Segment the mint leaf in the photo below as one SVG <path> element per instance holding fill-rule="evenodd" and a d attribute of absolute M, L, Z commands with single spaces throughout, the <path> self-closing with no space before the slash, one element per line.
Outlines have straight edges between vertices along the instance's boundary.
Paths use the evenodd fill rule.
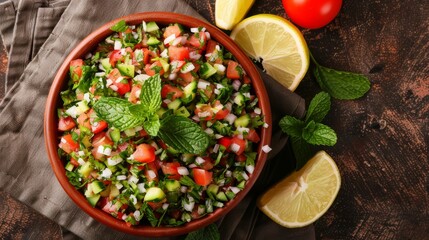
<path fill-rule="evenodd" d="M 141 105 L 145 106 L 148 110 L 148 111 L 155 112 L 158 110 L 161 105 L 161 79 L 159 74 L 155 74 L 155 75 L 145 80 L 141 90 L 140 97 Z"/>
<path fill-rule="evenodd" d="M 215 224 L 211 224 L 206 227 L 190 233 L 186 236 L 185 240 L 220 240 L 220 234 L 218 229 L 216 225 Z"/>
<path fill-rule="evenodd" d="M 120 21 L 110 28 L 112 31 L 119 32 L 123 32 L 129 27 L 126 24 L 125 20 L 122 20 Z"/>
<path fill-rule="evenodd" d="M 313 72 L 315 76 L 317 81 L 322 89 L 327 92 L 333 97 L 339 99 L 343 99 L 347 100 L 361 98 L 370 88 L 370 83 L 367 77 L 360 74 L 351 73 L 349 72 L 339 71 L 321 66 L 317 64 Z"/>
<path fill-rule="evenodd" d="M 105 120 L 109 125 L 114 127 L 122 131 L 143 124 L 144 119 L 136 116 L 130 112 L 130 108 L 132 104 L 126 100 L 114 97 L 102 97 L 95 103 L 93 107 L 99 118 Z"/>
<path fill-rule="evenodd" d="M 302 135 L 302 128 L 306 127 L 305 126 L 305 123 L 302 121 L 294 117 L 290 116 L 287 115 L 280 120 L 279 124 L 283 132 L 284 132 L 290 136 L 297 137 L 301 137 Z"/>
<path fill-rule="evenodd" d="M 144 126 L 145 131 L 151 136 L 157 136 L 159 130 L 161 125 L 158 115 L 155 113 L 154 115 L 153 113 L 147 121 L 145 121 Z"/>
<path fill-rule="evenodd" d="M 312 119 L 303 130 L 302 128 L 302 138 L 307 142 L 314 145 L 321 145 L 332 146 L 336 144 L 337 138 L 335 131 L 328 126 L 320 123 L 316 123 Z"/>
<path fill-rule="evenodd" d="M 295 137 L 291 136 L 290 139 L 291 144 L 292 148 L 296 161 L 296 170 L 298 170 L 305 165 L 308 160 L 312 157 L 313 153 L 312 149 L 310 144 L 306 142 L 303 138 L 299 137 Z"/>
<path fill-rule="evenodd" d="M 305 122 L 309 122 L 309 121 L 313 120 L 316 122 L 321 122 L 327 114 L 329 112 L 331 104 L 329 94 L 325 92 L 321 92 L 317 94 L 316 94 L 314 98 L 311 101 L 308 108 L 306 115 Z"/>
<path fill-rule="evenodd" d="M 186 117 L 174 115 L 170 115 L 161 120 L 161 126 L 159 130 L 158 135 L 166 144 L 172 147 L 178 151 L 182 153 L 186 153 L 199 154 L 204 152 L 207 148 L 209 143 L 209 139 L 207 134 L 201 129 L 201 127 Z"/>
<path fill-rule="evenodd" d="M 133 103 L 129 108 L 130 113 L 136 117 L 141 118 L 145 118 L 149 116 L 150 114 L 150 113 L 146 107 L 140 104 L 133 105 Z"/>

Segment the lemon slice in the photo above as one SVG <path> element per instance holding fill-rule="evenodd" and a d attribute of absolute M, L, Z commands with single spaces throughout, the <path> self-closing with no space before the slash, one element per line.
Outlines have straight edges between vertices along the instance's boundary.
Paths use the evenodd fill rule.
<path fill-rule="evenodd" d="M 253 4 L 255 0 L 216 0 L 215 7 L 215 18 L 216 26 L 223 29 L 227 30 L 231 30 L 235 25 L 243 19 L 247 12 Z"/>
<path fill-rule="evenodd" d="M 341 182 L 341 178 L 337 166 L 331 157 L 325 151 L 320 151 L 301 169 L 282 180 L 271 188 L 258 199 L 258 208 L 274 221 L 283 226 L 292 228 L 305 226 L 311 224 L 326 212 L 333 202 L 340 188 Z"/>
<path fill-rule="evenodd" d="M 262 61 L 262 66 L 270 76 L 292 91 L 296 89 L 300 82 L 304 78 L 309 66 L 309 50 L 302 34 L 292 23 L 281 17 L 270 14 L 260 14 L 245 19 L 234 28 L 231 34 L 231 38 L 235 40 L 240 47 L 252 58 L 258 61 Z"/>

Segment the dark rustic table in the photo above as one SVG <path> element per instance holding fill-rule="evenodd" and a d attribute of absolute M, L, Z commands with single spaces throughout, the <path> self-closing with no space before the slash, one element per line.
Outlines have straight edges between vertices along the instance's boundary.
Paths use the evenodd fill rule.
<path fill-rule="evenodd" d="M 345 1 L 339 16 L 328 26 L 319 30 L 303 30 L 310 49 L 321 64 L 332 68 L 363 73 L 370 78 L 372 85 L 370 92 L 361 99 L 353 101 L 333 101 L 331 112 L 325 122 L 336 130 L 339 139 L 336 146 L 325 149 L 337 161 L 342 177 L 342 186 L 339 194 L 333 205 L 323 217 L 315 223 L 316 235 L 321 239 L 429 239 L 429 163 L 428 159 L 429 65 L 429 5 L 427 1 L 416 0 L 400 1 L 366 0 L 368 1 Z M 61 228 L 53 222 L 13 199 L 6 192 L 0 192 L 0 239 L 61 239 Z M 257 0 L 249 14 L 271 13 L 286 17 L 280 0 Z M 320 90 L 314 79 L 309 74 L 295 91 L 308 101 Z M 214 0 L 185 0 L 206 18 L 214 22 Z M 3 48 L 0 54 L 0 99 L 4 97 L 4 78 L 7 62 L 7 56 Z"/>

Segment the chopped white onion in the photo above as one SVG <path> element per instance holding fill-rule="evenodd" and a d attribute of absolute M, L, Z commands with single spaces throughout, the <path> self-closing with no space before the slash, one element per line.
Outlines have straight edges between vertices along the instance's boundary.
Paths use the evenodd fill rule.
<path fill-rule="evenodd" d="M 139 210 L 136 210 L 133 214 L 134 217 L 136 221 L 140 221 L 142 218 L 142 216 Z"/>
<path fill-rule="evenodd" d="M 182 186 L 181 185 L 180 190 L 182 193 L 186 193 L 187 191 L 187 187 L 186 186 Z"/>
<path fill-rule="evenodd" d="M 135 97 L 139 98 L 141 93 L 141 90 L 140 89 L 135 92 Z"/>
<path fill-rule="evenodd" d="M 122 44 L 121 41 L 117 40 L 115 40 L 114 45 L 114 50 L 120 50 L 122 48 Z"/>
<path fill-rule="evenodd" d="M 138 39 L 139 37 L 138 33 L 134 32 L 132 32 L 133 37 L 134 39 Z"/>
<path fill-rule="evenodd" d="M 123 185 L 120 183 L 116 183 L 115 185 L 117 189 L 118 187 L 118 191 L 119 190 L 123 188 Z"/>
<path fill-rule="evenodd" d="M 132 175 L 128 178 L 128 182 L 131 183 L 135 183 L 135 184 L 140 180 L 138 178 Z"/>
<path fill-rule="evenodd" d="M 173 73 L 169 74 L 169 75 L 168 79 L 171 80 L 175 80 L 177 78 L 177 74 L 176 73 Z"/>
<path fill-rule="evenodd" d="M 150 178 L 156 178 L 157 177 L 156 173 L 152 170 L 148 170 L 147 172 Z"/>
<path fill-rule="evenodd" d="M 232 185 L 229 189 L 235 194 L 236 194 L 241 191 L 238 187 L 234 187 Z"/>
<path fill-rule="evenodd" d="M 189 171 L 186 167 L 180 166 L 182 167 L 177 167 L 177 170 L 180 175 L 189 175 Z"/>
<path fill-rule="evenodd" d="M 229 110 L 230 112 L 232 109 L 232 103 L 229 102 L 225 104 L 225 108 Z"/>
<path fill-rule="evenodd" d="M 243 173 L 241 174 L 244 179 L 244 180 L 248 180 L 249 178 L 249 177 L 245 172 L 241 172 Z"/>
<path fill-rule="evenodd" d="M 209 32 L 205 32 L 205 34 L 207 38 L 207 39 L 211 39 L 210 33 Z"/>
<path fill-rule="evenodd" d="M 61 142 L 63 143 L 67 143 L 67 139 L 66 141 L 64 138 L 61 138 Z"/>
<path fill-rule="evenodd" d="M 254 111 L 254 113 L 259 114 L 257 115 L 261 114 L 261 109 L 259 108 L 255 108 Z"/>
<path fill-rule="evenodd" d="M 121 48 L 120 51 L 121 55 L 126 55 L 126 49 L 125 48 Z"/>
<path fill-rule="evenodd" d="M 125 180 L 128 178 L 124 175 L 119 175 L 116 177 L 118 178 L 116 179 L 122 181 L 120 180 Z"/>
<path fill-rule="evenodd" d="M 118 87 L 115 85 L 111 85 L 110 88 L 115 91 L 118 91 Z"/>
<path fill-rule="evenodd" d="M 239 132 L 242 134 L 245 133 L 249 133 L 250 129 L 245 127 L 238 127 L 237 130 Z"/>
<path fill-rule="evenodd" d="M 198 156 L 197 158 L 196 156 L 195 162 L 200 165 L 204 163 L 206 161 L 204 159 Z"/>
<path fill-rule="evenodd" d="M 221 72 L 225 72 L 226 68 L 224 65 L 220 64 L 214 64 L 214 66 L 217 70 Z"/>
<path fill-rule="evenodd" d="M 213 152 L 216 153 L 218 152 L 220 146 L 218 145 L 220 144 L 215 144 L 213 148 Z"/>
<path fill-rule="evenodd" d="M 172 103 L 171 102 L 171 100 L 169 99 L 165 99 L 162 101 L 166 104 Z"/>
<path fill-rule="evenodd" d="M 198 166 L 195 164 L 191 164 L 187 166 L 190 168 L 196 168 Z"/>
<path fill-rule="evenodd" d="M 173 46 L 177 46 L 178 44 L 182 42 L 182 37 L 178 37 L 174 39 L 171 45 Z"/>
<path fill-rule="evenodd" d="M 266 154 L 267 153 L 269 152 L 273 149 L 267 145 L 264 145 L 262 148 L 262 152 L 263 150 Z"/>
<path fill-rule="evenodd" d="M 209 85 L 210 87 L 210 82 L 206 81 L 202 79 L 201 78 L 198 82 L 197 88 L 198 87 L 200 89 L 206 89 Z"/>
<path fill-rule="evenodd" d="M 209 58 L 210 57 L 212 56 L 212 53 L 208 53 L 204 55 L 206 56 L 205 57 Z"/>
<path fill-rule="evenodd" d="M 240 145 L 236 144 L 237 143 L 232 143 L 230 146 L 231 151 L 235 152 L 236 154 L 239 150 L 240 152 Z"/>
<path fill-rule="evenodd" d="M 191 212 L 193 209 L 195 205 L 195 203 L 194 199 L 190 196 L 188 198 L 188 203 L 185 203 L 183 206 L 185 210 Z"/>
<path fill-rule="evenodd" d="M 196 33 L 199 32 L 198 28 L 194 27 L 195 28 L 190 28 L 190 30 L 192 33 Z"/>
<path fill-rule="evenodd" d="M 84 151 L 78 151 L 79 156 L 84 156 L 85 155 Z"/>
<path fill-rule="evenodd" d="M 137 198 L 135 197 L 136 196 L 131 194 L 129 197 L 129 199 L 133 204 L 133 205 L 137 204 Z"/>
<path fill-rule="evenodd" d="M 100 77 L 105 76 L 105 72 L 99 72 L 95 73 L 96 78 L 97 77 Z"/>
<path fill-rule="evenodd" d="M 219 95 L 221 93 L 219 89 L 214 89 L 214 93 L 217 95 Z"/>
<path fill-rule="evenodd" d="M 104 154 L 104 148 L 101 144 L 97 149 L 97 153 Z"/>
<path fill-rule="evenodd" d="M 141 82 L 145 83 L 144 82 L 145 80 L 149 78 L 150 78 L 150 76 L 146 74 L 140 74 L 136 76 L 135 75 L 134 80 Z"/>
<path fill-rule="evenodd" d="M 113 81 L 112 80 L 108 78 L 106 81 L 106 87 L 108 87 L 113 84 Z"/>
<path fill-rule="evenodd" d="M 263 125 L 264 128 L 268 128 L 269 126 L 269 124 L 265 123 Z"/>
<path fill-rule="evenodd" d="M 175 39 L 176 39 L 176 38 L 175 34 L 171 34 L 171 35 L 164 39 L 164 43 L 165 45 L 168 44 Z"/>
<path fill-rule="evenodd" d="M 204 130 L 207 134 L 212 135 L 214 133 L 213 129 L 209 128 L 207 128 Z"/>
<path fill-rule="evenodd" d="M 229 177 L 228 178 L 232 176 L 232 172 L 229 170 L 228 169 L 225 173 L 225 177 Z"/>
<path fill-rule="evenodd" d="M 164 49 L 164 51 L 161 51 L 163 52 L 159 55 L 163 58 L 168 58 L 168 50 L 166 49 Z"/>
<path fill-rule="evenodd" d="M 107 159 L 107 164 L 110 166 L 114 166 L 122 162 L 124 160 L 118 155 L 115 156 Z"/>
<path fill-rule="evenodd" d="M 247 171 L 249 174 L 253 174 L 254 170 L 254 166 L 252 165 L 246 165 L 246 167 L 245 167 Z"/>
<path fill-rule="evenodd" d="M 137 187 L 140 193 L 145 193 L 146 191 L 145 184 L 143 183 L 139 183 L 138 182 Z"/>
<path fill-rule="evenodd" d="M 190 63 L 186 63 L 182 68 L 180 71 L 182 72 L 180 73 L 187 73 L 195 69 L 195 68 L 194 64 Z"/>
<path fill-rule="evenodd" d="M 225 88 L 224 85 L 217 83 L 216 85 L 216 89 L 220 89 Z"/>
<path fill-rule="evenodd" d="M 201 58 L 201 54 L 196 53 L 198 52 L 193 51 L 189 53 L 189 55 L 190 59 L 195 60 L 197 60 Z"/>
<path fill-rule="evenodd" d="M 200 118 L 196 115 L 195 114 L 192 118 L 192 120 L 196 121 L 194 122 L 199 122 L 200 120 Z"/>
<path fill-rule="evenodd" d="M 224 135 L 216 134 L 215 133 L 215 138 L 218 139 L 222 138 L 223 136 Z"/>
<path fill-rule="evenodd" d="M 210 112 L 206 111 L 202 112 L 200 112 L 197 114 L 199 118 L 204 118 L 210 116 Z"/>
<path fill-rule="evenodd" d="M 127 214 L 123 214 L 122 216 L 122 220 L 124 220 L 125 221 L 128 216 Z"/>
<path fill-rule="evenodd" d="M 109 36 L 108 38 L 106 38 L 105 42 L 111 44 L 115 43 L 114 42 Z"/>
<path fill-rule="evenodd" d="M 234 80 L 232 84 L 234 90 L 237 91 L 238 91 L 241 85 L 241 82 L 238 80 Z"/>
<path fill-rule="evenodd" d="M 77 162 L 81 165 L 84 165 L 85 163 L 85 162 L 82 158 L 78 158 Z M 107 168 L 106 167 L 106 169 L 107 169 Z"/>
<path fill-rule="evenodd" d="M 237 118 L 237 116 L 233 115 L 235 114 L 229 113 L 225 118 L 226 122 L 227 120 L 229 124 L 232 125 Z"/>
<path fill-rule="evenodd" d="M 169 204 L 168 203 L 164 203 L 162 206 L 162 209 L 165 210 L 169 207 Z"/>

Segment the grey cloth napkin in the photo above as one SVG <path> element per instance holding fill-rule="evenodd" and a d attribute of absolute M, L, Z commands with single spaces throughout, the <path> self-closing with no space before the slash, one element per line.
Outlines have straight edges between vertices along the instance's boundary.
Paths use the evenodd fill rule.
<path fill-rule="evenodd" d="M 201 18 L 192 8 L 180 0 L 138 1 L 127 0 L 117 1 L 76 0 L 66 1 L 52 1 L 14 0 L 0 3 L 0 32 L 4 43 L 9 52 L 9 67 L 8 82 L 9 91 L 0 105 L 0 155 L 4 156 L 0 162 L 0 189 L 9 193 L 14 197 L 55 221 L 78 236 L 85 239 L 97 239 L 101 237 L 105 239 L 137 239 L 137 237 L 124 234 L 108 228 L 89 217 L 71 201 L 58 183 L 50 167 L 43 142 L 43 112 L 48 90 L 57 70 L 70 51 L 88 34 L 110 20 L 136 12 L 153 11 L 169 11 L 190 15 Z M 274 239 L 315 239 L 313 226 L 299 229 L 284 229 L 270 220 L 255 207 L 256 198 L 268 186 L 283 177 L 293 169 L 293 160 L 286 146 L 286 138 L 278 128 L 278 120 L 286 113 L 302 118 L 304 111 L 304 100 L 297 95 L 285 89 L 267 75 L 262 74 L 271 100 L 273 115 L 273 135 L 272 144 L 273 150 L 270 154 L 266 167 L 255 185 L 243 201 L 225 217 L 218 222 L 222 239 L 261 239 L 268 236 Z"/>

